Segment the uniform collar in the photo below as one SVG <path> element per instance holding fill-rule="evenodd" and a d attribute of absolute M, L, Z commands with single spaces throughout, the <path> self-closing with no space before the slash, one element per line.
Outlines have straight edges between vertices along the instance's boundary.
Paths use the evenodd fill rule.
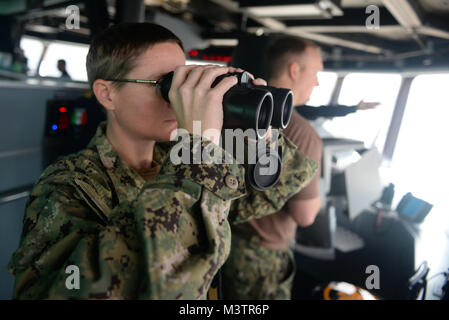
<path fill-rule="evenodd" d="M 99 124 L 95 135 L 90 142 L 88 147 L 96 147 L 101 162 L 106 169 L 108 174 L 112 181 L 118 197 L 120 201 L 133 199 L 143 186 L 146 181 L 143 178 L 138 172 L 125 163 L 119 155 L 113 148 L 106 135 L 106 122 L 104 121 Z M 153 159 L 157 163 L 161 164 L 167 153 L 167 148 L 170 148 L 164 143 L 156 143 L 154 148 Z"/>
<path fill-rule="evenodd" d="M 123 165 L 134 171 L 136 171 L 132 168 L 125 164 L 118 154 L 113 148 L 106 135 L 106 121 L 104 121 L 99 124 L 95 135 L 89 143 L 88 147 L 93 147 L 94 145 L 97 149 L 102 163 L 107 169 L 111 169 L 119 166 L 119 161 Z M 153 159 L 156 162 L 160 164 L 164 161 L 170 147 L 171 147 L 170 142 L 165 143 L 156 143 L 154 148 Z"/>
<path fill-rule="evenodd" d="M 207 164 L 191 165 L 185 164 L 175 165 L 170 161 L 166 161 L 170 150 L 178 141 L 170 141 L 168 142 L 159 142 L 155 144 L 153 158 L 157 163 L 161 164 L 161 169 L 160 174 L 167 174 L 172 176 L 175 180 L 177 186 L 180 181 L 185 179 L 193 181 L 203 186 L 213 193 L 224 199 L 232 199 L 240 197 L 245 194 L 246 190 L 243 165 L 235 164 L 219 164 L 221 165 Z M 130 200 L 136 198 L 136 192 L 140 191 L 145 183 L 145 180 L 133 169 L 124 162 L 113 148 L 106 136 L 106 122 L 102 122 L 99 126 L 95 135 L 89 145 L 97 148 L 100 159 L 107 171 L 114 185 L 115 190 L 119 190 L 117 195 L 120 201 L 125 200 Z M 226 180 L 228 176 L 236 179 L 237 185 L 232 188 L 228 187 Z M 190 150 L 190 140 L 188 140 L 186 147 Z M 202 141 L 203 147 L 206 147 L 207 141 Z"/>

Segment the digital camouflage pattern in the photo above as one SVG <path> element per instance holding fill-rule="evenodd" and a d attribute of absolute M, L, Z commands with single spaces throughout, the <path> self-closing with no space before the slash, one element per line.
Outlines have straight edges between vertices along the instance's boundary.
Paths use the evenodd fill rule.
<path fill-rule="evenodd" d="M 222 269 L 222 280 L 223 285 L 222 290 L 224 299 L 235 300 L 287 300 L 291 299 L 291 292 L 295 271 L 295 263 L 293 253 L 291 249 L 272 249 L 264 248 L 260 243 L 260 238 L 255 235 L 244 237 L 233 232 L 232 237 L 232 244 L 231 248 L 232 252 Z"/>
<path fill-rule="evenodd" d="M 134 170 L 125 164 L 105 137 L 105 123 L 102 123 L 86 149 L 76 154 L 65 157 L 48 167 L 37 181 L 27 202 L 19 247 L 7 267 L 16 276 L 13 298 L 21 299 L 205 299 L 213 278 L 228 256 L 231 243 L 230 223 L 235 223 L 277 212 L 291 196 L 308 184 L 317 167 L 316 163 L 295 151 L 296 147 L 287 139 L 281 138 L 280 143 L 283 149 L 283 170 L 279 184 L 264 193 L 245 188 L 244 167 L 238 164 L 209 164 L 173 165 L 168 156 L 175 142 L 156 143 L 154 153 L 154 160 L 162 165 L 159 173 L 154 181 L 146 181 Z M 80 271 L 80 289 L 68 290 L 65 283 L 68 276 L 65 272 L 68 265 L 77 265 Z M 230 174 L 238 181 L 238 188 L 229 188 L 224 180 Z M 202 147 L 206 147 L 211 141 L 202 141 Z"/>

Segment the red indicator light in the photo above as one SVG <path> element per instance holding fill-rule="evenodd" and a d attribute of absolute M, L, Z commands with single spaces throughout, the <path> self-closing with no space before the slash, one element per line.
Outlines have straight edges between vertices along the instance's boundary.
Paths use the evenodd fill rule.
<path fill-rule="evenodd" d="M 230 56 L 226 56 L 222 59 L 226 62 L 230 62 L 231 61 L 231 57 Z"/>
<path fill-rule="evenodd" d="M 69 125 L 69 119 L 67 114 L 65 113 L 59 116 L 59 123 L 58 128 L 61 130 L 67 130 Z"/>
<path fill-rule="evenodd" d="M 196 50 L 191 50 L 187 53 L 191 56 L 196 56 L 194 57 L 198 56 L 198 51 Z"/>
<path fill-rule="evenodd" d="M 87 123 L 87 113 L 85 112 L 83 112 L 81 118 L 81 125 L 85 126 Z"/>
<path fill-rule="evenodd" d="M 67 108 L 65 107 L 60 107 L 59 110 L 59 112 L 63 113 L 67 112 Z"/>

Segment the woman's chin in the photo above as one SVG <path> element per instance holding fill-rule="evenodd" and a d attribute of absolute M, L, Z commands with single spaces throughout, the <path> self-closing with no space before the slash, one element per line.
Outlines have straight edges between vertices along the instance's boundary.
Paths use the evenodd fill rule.
<path fill-rule="evenodd" d="M 176 140 L 177 132 L 177 126 L 172 127 L 174 128 L 165 128 L 162 130 L 160 136 L 159 134 L 157 139 L 154 139 L 158 142 L 166 142 Z M 167 130 L 168 129 L 170 130 Z"/>

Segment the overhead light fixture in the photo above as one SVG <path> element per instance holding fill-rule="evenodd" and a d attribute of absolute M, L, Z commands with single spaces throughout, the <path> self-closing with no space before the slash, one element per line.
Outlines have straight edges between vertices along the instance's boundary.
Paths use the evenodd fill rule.
<path fill-rule="evenodd" d="M 282 18 L 301 17 L 325 17 L 330 18 L 333 16 L 343 15 L 343 11 L 330 0 L 321 0 L 319 1 L 308 1 L 308 3 L 296 4 L 281 4 L 261 6 L 259 5 L 243 7 L 250 13 L 260 17 Z"/>
<path fill-rule="evenodd" d="M 315 5 L 281 5 L 277 6 L 273 6 L 251 7 L 247 8 L 248 11 L 253 14 L 260 17 L 268 17 L 279 18 L 295 16 L 318 16 L 322 14 L 322 9 Z"/>
<path fill-rule="evenodd" d="M 323 10 L 328 12 L 332 14 L 332 16 L 341 16 L 343 15 L 343 11 L 331 0 L 321 0 L 319 1 L 318 2 L 318 6 Z"/>
<path fill-rule="evenodd" d="M 25 28 L 27 31 L 31 31 L 41 33 L 56 34 L 61 31 L 57 28 L 43 25 L 26 25 Z"/>
<path fill-rule="evenodd" d="M 212 39 L 207 39 L 206 42 L 209 46 L 229 46 L 234 47 L 238 45 L 238 39 L 218 39 L 214 38 Z"/>
<path fill-rule="evenodd" d="M 383 0 L 383 3 L 385 6 L 399 23 L 406 28 L 417 28 L 422 26 L 422 23 L 417 13 L 411 4 L 408 0 Z"/>
<path fill-rule="evenodd" d="M 266 27 L 274 31 L 281 31 L 286 29 L 286 25 L 283 23 L 275 19 L 271 18 L 262 18 L 257 21 Z"/>

